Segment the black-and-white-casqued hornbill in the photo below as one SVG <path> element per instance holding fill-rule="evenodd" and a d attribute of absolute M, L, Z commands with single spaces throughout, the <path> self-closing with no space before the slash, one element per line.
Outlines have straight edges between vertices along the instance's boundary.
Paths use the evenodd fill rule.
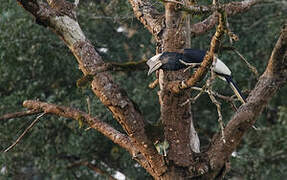
<path fill-rule="evenodd" d="M 183 53 L 171 52 L 164 52 L 156 55 L 151 58 L 147 61 L 147 65 L 149 66 L 148 76 L 149 75 L 156 70 L 160 69 L 165 70 L 174 71 L 189 67 L 189 66 L 196 67 L 200 66 L 200 65 L 203 60 L 205 56 L 207 51 L 194 49 L 185 49 L 184 48 Z M 242 103 L 245 103 L 245 99 L 241 93 L 238 87 L 234 82 L 232 79 L 230 70 L 221 60 L 217 58 L 216 62 L 213 69 L 216 75 L 221 79 L 227 82 L 231 87 L 235 94 Z"/>

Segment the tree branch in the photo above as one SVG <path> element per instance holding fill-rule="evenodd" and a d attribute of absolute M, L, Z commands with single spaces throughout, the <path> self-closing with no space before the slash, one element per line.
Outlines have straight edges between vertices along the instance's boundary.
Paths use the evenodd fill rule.
<path fill-rule="evenodd" d="M 3 120 L 8 120 L 14 118 L 18 118 L 32 115 L 40 113 L 42 111 L 34 110 L 28 110 L 26 111 L 11 113 L 6 114 L 0 117 L 0 121 Z"/>
<path fill-rule="evenodd" d="M 206 54 L 200 66 L 194 74 L 188 79 L 180 82 L 176 81 L 169 83 L 168 87 L 175 93 L 179 93 L 181 91 L 180 90 L 189 88 L 195 84 L 202 77 L 206 74 L 209 69 L 210 65 L 211 66 L 214 54 L 218 52 L 220 43 L 226 28 L 226 17 L 224 11 L 220 11 L 218 19 L 219 19 L 219 23 L 217 27 L 216 31 L 211 40 L 210 44 L 210 48 L 208 52 Z"/>
<path fill-rule="evenodd" d="M 147 69 L 146 62 L 148 60 L 141 60 L 139 61 L 131 61 L 123 63 L 119 63 L 115 62 L 106 63 L 107 69 L 107 70 L 116 71 L 132 71 L 141 70 L 145 70 Z"/>
<path fill-rule="evenodd" d="M 25 130 L 17 139 L 13 144 L 3 151 L 6 152 L 7 152 L 19 143 L 20 141 L 30 129 L 34 127 L 34 126 L 43 115 L 45 115 L 45 113 L 40 114 Z"/>
<path fill-rule="evenodd" d="M 227 125 L 224 130 L 226 142 L 225 144 L 221 142 L 221 134 L 216 134 L 213 138 L 211 145 L 207 153 L 209 157 L 211 169 L 216 171 L 208 178 L 211 179 L 216 176 L 216 172 L 224 166 L 224 164 L 229 158 L 231 154 L 236 148 L 241 141 L 244 134 L 255 122 L 257 118 L 262 112 L 264 108 L 270 100 L 273 95 L 278 91 L 280 87 L 286 84 L 287 78 L 287 23 L 283 28 L 281 32 L 280 36 L 274 48 L 267 67 L 263 75 L 259 79 L 259 80 L 247 99 L 247 103 L 243 104 L 233 116 L 230 121 Z"/>
<path fill-rule="evenodd" d="M 223 8 L 228 16 L 231 16 L 240 13 L 245 12 L 255 5 L 256 4 L 260 2 L 262 2 L 262 0 L 243 0 L 245 1 L 237 2 L 232 2 L 222 6 L 224 6 L 224 8 Z M 214 27 L 218 21 L 216 12 L 215 12 L 206 19 L 201 22 L 191 25 L 191 32 L 193 36 L 197 36 L 205 33 Z M 216 10 L 216 8 L 210 8 L 210 12 L 212 10 Z"/>
<path fill-rule="evenodd" d="M 169 146 L 167 158 L 168 162 L 172 162 L 172 164 L 182 167 L 188 166 L 193 160 L 193 152 L 199 152 L 200 147 L 199 140 L 197 133 L 195 130 L 193 123 L 190 102 L 187 106 L 180 107 L 179 104 L 191 96 L 189 90 L 182 91 L 181 95 L 171 93 L 167 86 L 167 85 L 175 80 L 182 80 L 188 78 L 189 72 L 183 73 L 183 70 L 179 71 L 167 71 L 159 70 L 158 79 L 160 91 L 158 91 L 158 95 L 160 104 L 160 110 L 161 114 L 160 119 L 163 126 L 164 134 L 164 140 L 168 142 Z M 173 52 L 178 52 L 189 45 L 187 36 L 188 28 L 186 24 L 186 16 L 181 12 L 176 10 L 176 4 L 172 2 L 168 2 L 163 5 L 165 5 L 165 22 L 166 26 L 162 34 L 161 41 L 157 43 L 157 51 L 162 52 L 166 51 Z M 169 179 L 174 179 L 176 175 L 174 177 Z"/>
<path fill-rule="evenodd" d="M 147 69 L 146 62 L 148 60 L 141 60 L 139 61 L 131 61 L 122 63 L 114 62 L 106 62 L 102 64 L 97 66 L 94 70 L 93 73 L 95 74 L 88 74 L 93 77 L 94 76 L 98 73 L 108 71 L 127 71 L 125 72 L 132 71 L 138 71 Z"/>
<path fill-rule="evenodd" d="M 149 0 L 129 0 L 129 1 L 132 6 L 134 13 L 137 18 L 153 35 L 157 36 L 162 30 L 164 22 L 164 16 L 157 11 L 152 4 L 153 3 Z"/>
<path fill-rule="evenodd" d="M 43 3 L 38 3 L 34 0 L 17 0 L 24 8 L 26 10 L 33 14 L 39 20 L 40 24 L 48 26 L 63 40 L 70 49 L 78 61 L 79 67 L 85 75 L 93 75 L 92 88 L 93 92 L 97 95 L 104 105 L 111 111 L 118 122 L 119 122 L 130 137 L 134 145 L 149 162 L 141 165 L 154 176 L 160 175 L 167 170 L 163 157 L 159 155 L 151 141 L 149 140 L 144 128 L 145 124 L 143 116 L 132 101 L 127 96 L 126 92 L 117 85 L 113 80 L 110 74 L 106 72 L 101 72 L 97 73 L 97 67 L 103 65 L 103 61 L 90 42 L 85 36 L 73 15 L 75 13 L 70 13 L 68 3 L 62 3 L 58 2 L 54 5 L 50 7 Z M 55 0 L 49 0 L 48 2 L 52 5 Z M 61 2 L 66 0 L 57 0 Z M 57 6 L 58 3 L 62 6 Z"/>
<path fill-rule="evenodd" d="M 29 109 L 31 109 L 37 111 L 42 111 L 46 113 L 47 114 L 52 114 L 63 117 L 74 119 L 80 121 L 84 121 L 89 124 L 90 127 L 98 131 L 110 139 L 115 143 L 119 145 L 130 152 L 132 152 L 135 150 L 133 146 L 129 137 L 121 133 L 108 124 L 99 120 L 98 118 L 92 117 L 88 114 L 84 112 L 71 108 L 62 106 L 58 106 L 56 105 L 43 102 L 34 100 L 27 100 L 23 102 L 23 106 Z"/>
<path fill-rule="evenodd" d="M 215 78 L 215 73 L 213 72 L 211 72 L 211 76 L 210 77 L 207 81 L 206 84 L 207 88 L 207 92 L 209 96 L 210 99 L 215 106 L 216 106 L 218 115 L 218 121 L 220 126 L 222 139 L 222 142 L 225 143 L 224 126 L 224 124 L 222 118 L 221 107 L 221 103 L 217 101 L 214 95 L 213 94 L 212 88 L 213 82 Z"/>

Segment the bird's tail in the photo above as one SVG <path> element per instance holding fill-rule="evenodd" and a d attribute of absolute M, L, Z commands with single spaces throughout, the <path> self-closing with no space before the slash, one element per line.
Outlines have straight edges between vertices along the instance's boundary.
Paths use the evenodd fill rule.
<path fill-rule="evenodd" d="M 238 98 L 243 104 L 247 102 L 246 101 L 239 88 L 232 79 L 231 76 L 225 76 L 226 81 L 227 81 L 231 88 L 234 92 L 235 94 Z"/>
<path fill-rule="evenodd" d="M 149 75 L 153 72 L 158 69 L 162 66 L 162 62 L 160 60 L 160 56 L 163 54 L 161 53 L 156 55 L 151 58 L 146 62 L 149 67 L 148 75 Z"/>

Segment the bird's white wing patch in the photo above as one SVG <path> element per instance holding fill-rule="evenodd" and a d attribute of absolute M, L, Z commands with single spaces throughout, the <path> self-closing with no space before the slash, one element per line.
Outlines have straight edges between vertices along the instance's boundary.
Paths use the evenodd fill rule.
<path fill-rule="evenodd" d="M 184 61 L 181 59 L 179 59 L 180 63 L 181 63 L 187 66 L 191 66 L 192 68 L 201 64 L 202 63 L 188 63 Z"/>
<path fill-rule="evenodd" d="M 214 72 L 221 74 L 227 75 L 229 76 L 231 75 L 231 71 L 230 70 L 221 60 L 217 58 L 216 64 L 215 64 L 214 68 Z"/>

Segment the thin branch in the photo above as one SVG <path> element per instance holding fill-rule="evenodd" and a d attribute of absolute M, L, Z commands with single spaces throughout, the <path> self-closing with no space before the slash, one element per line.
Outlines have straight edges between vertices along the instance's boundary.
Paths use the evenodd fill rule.
<path fill-rule="evenodd" d="M 179 9 L 183 11 L 187 12 L 193 15 L 199 15 L 209 13 L 214 11 L 218 9 L 214 6 L 210 6 L 198 5 L 193 5 L 191 6 L 183 6 L 180 8 Z"/>
<path fill-rule="evenodd" d="M 213 96 L 217 97 L 231 104 L 231 106 L 235 112 L 237 109 L 235 104 L 235 100 L 236 101 L 238 100 L 235 95 L 229 96 L 225 96 L 216 92 L 215 92 L 211 90 L 210 92 L 212 95 Z M 199 92 L 196 96 L 191 98 L 187 100 L 183 103 L 180 105 L 183 106 L 190 102 L 193 103 L 204 93 L 208 93 L 206 87 L 206 86 L 205 84 L 202 88 L 198 87 L 192 87 L 189 89 L 194 90 L 199 91 Z"/>
<path fill-rule="evenodd" d="M 168 88 L 172 90 L 171 91 L 175 93 L 179 93 L 182 89 L 186 89 L 191 87 L 202 77 L 206 74 L 209 69 L 210 65 L 211 66 L 214 54 L 218 52 L 219 48 L 220 42 L 226 29 L 226 15 L 224 11 L 220 11 L 218 18 L 219 19 L 219 23 L 214 34 L 210 43 L 210 48 L 208 52 L 206 54 L 201 65 L 197 70 L 189 79 L 179 82 L 178 81 L 172 82 L 168 84 Z"/>
<path fill-rule="evenodd" d="M 43 25 L 47 26 L 57 34 L 65 43 L 70 49 L 76 58 L 79 64 L 79 67 L 84 74 L 85 75 L 94 75 L 91 83 L 91 87 L 93 91 L 107 108 L 111 111 L 116 119 L 122 126 L 133 142 L 133 147 L 137 148 L 148 162 L 140 161 L 141 165 L 154 176 L 162 175 L 167 169 L 163 157 L 158 154 L 153 144 L 148 137 L 145 131 L 145 122 L 143 116 L 137 108 L 132 100 L 128 97 L 126 92 L 117 85 L 110 74 L 106 72 L 96 73 L 98 67 L 103 65 L 104 63 L 101 56 L 97 53 L 94 47 L 88 39 L 87 39 L 75 17 L 74 9 L 70 10 L 70 4 L 74 3 L 68 3 L 64 0 L 58 0 L 60 1 L 50 0 L 48 1 L 55 5 L 51 6 L 32 0 L 17 0 L 23 7 L 26 10 L 36 17 L 36 21 Z M 141 0 L 130 0 L 135 11 L 137 17 L 144 20 L 151 31 L 155 27 L 155 32 L 157 32 L 158 28 L 162 28 L 160 22 L 158 27 L 155 24 L 159 16 L 152 12 L 154 10 L 149 1 L 142 2 Z"/>
<path fill-rule="evenodd" d="M 77 86 L 80 87 L 86 86 L 89 82 L 89 85 L 92 81 L 94 76 L 99 73 L 104 72 L 111 71 L 118 72 L 116 71 L 125 72 L 133 72 L 147 69 L 146 62 L 148 60 L 143 60 L 139 61 L 134 61 L 122 63 L 114 62 L 102 63 L 104 64 L 99 65 L 93 69 L 93 72 L 89 74 L 84 76 L 80 79 L 77 82 Z"/>
<path fill-rule="evenodd" d="M 113 21 L 116 22 L 120 20 L 134 19 L 134 16 L 129 14 L 125 15 L 118 16 L 120 15 L 113 16 L 101 15 L 91 15 L 90 18 L 92 19 L 99 20 L 97 19 L 103 20 L 108 19 Z"/>
<path fill-rule="evenodd" d="M 235 95 L 230 96 L 232 97 L 222 95 L 216 92 L 214 92 L 214 96 L 215 96 L 224 100 L 228 102 L 235 113 L 237 110 L 237 106 L 236 108 L 235 101 L 236 101 L 239 99 L 235 97 L 237 96 Z"/>
<path fill-rule="evenodd" d="M 148 87 L 151 89 L 153 89 L 159 84 L 159 80 L 157 79 L 155 80 L 151 83 L 150 83 Z"/>
<path fill-rule="evenodd" d="M 188 104 L 189 102 L 194 103 L 203 93 L 207 93 L 206 89 L 206 85 L 205 85 L 201 88 L 197 87 L 193 87 L 189 88 L 192 90 L 196 90 L 200 92 L 194 97 L 188 99 L 184 102 L 181 104 L 180 105 L 180 106 L 184 106 Z"/>
<path fill-rule="evenodd" d="M 195 97 L 191 98 L 191 102 L 194 103 L 205 91 L 206 93 L 205 88 L 207 87 L 203 87 L 202 89 Z M 184 104 L 185 106 L 185 103 Z"/>
<path fill-rule="evenodd" d="M 237 2 L 232 2 L 225 5 L 224 6 L 225 11 L 228 16 L 231 16 L 236 14 L 245 12 L 255 5 L 256 4 L 260 2 L 264 2 L 261 0 L 243 0 L 245 1 Z M 198 23 L 191 25 L 191 31 L 194 37 L 205 33 L 214 27 L 218 21 L 217 17 L 217 13 L 215 12 L 206 19 Z"/>
<path fill-rule="evenodd" d="M 116 130 L 112 127 L 106 123 L 101 121 L 95 117 L 91 117 L 90 115 L 78 110 L 72 108 L 61 106 L 33 100 L 27 100 L 23 102 L 23 106 L 30 109 L 40 110 L 45 112 L 46 113 L 54 114 L 55 115 L 74 119 L 80 121 L 78 120 L 84 121 L 89 124 L 92 128 L 98 131 L 110 139 L 115 143 L 119 145 L 125 149 L 133 153 L 134 149 L 131 143 L 131 140 L 125 135 Z"/>
<path fill-rule="evenodd" d="M 259 76 L 259 74 L 256 68 L 250 64 L 246 58 L 238 51 L 236 49 L 232 50 L 241 58 L 248 67 L 251 72 L 255 75 L 255 76 L 257 80 Z"/>
<path fill-rule="evenodd" d="M 108 124 L 99 120 L 95 117 L 92 117 L 84 112 L 71 108 L 47 103 L 33 100 L 27 100 L 23 102 L 23 106 L 30 109 L 34 109 L 43 111 L 46 113 L 57 115 L 63 117 L 74 119 L 78 121 L 83 121 L 89 124 L 90 127 L 98 131 L 117 144 L 128 151 L 134 159 L 138 161 L 144 168 L 147 163 L 147 161 L 144 156 L 141 155 L 134 145 L 131 138 L 130 138 L 126 135 L 118 131 Z"/>
<path fill-rule="evenodd" d="M 215 173 L 209 174 L 207 178 L 212 180 L 217 175 L 216 173 L 223 167 L 226 161 L 230 156 L 232 152 L 236 149 L 246 131 L 256 122 L 256 120 L 260 115 L 265 107 L 271 99 L 282 86 L 286 84 L 287 80 L 287 23 L 282 29 L 280 36 L 274 48 L 270 58 L 266 69 L 263 75 L 259 79 L 255 87 L 251 92 L 248 98 L 246 103 L 241 106 L 231 119 L 226 126 L 224 130 L 226 142 L 225 144 L 221 143 L 221 136 L 217 134 L 214 136 L 210 147 L 207 152 L 211 168 Z"/>
<path fill-rule="evenodd" d="M 137 18 L 153 35 L 157 36 L 161 31 L 163 27 L 164 18 L 163 15 L 158 12 L 154 6 L 153 7 L 152 1 L 148 0 L 129 0 L 130 3 L 133 9 L 134 13 Z"/>
<path fill-rule="evenodd" d="M 233 44 L 233 41 L 238 41 L 239 39 L 239 38 L 236 34 L 231 31 L 230 26 L 226 15 L 226 28 L 225 33 L 229 36 L 230 44 Z"/>
<path fill-rule="evenodd" d="M 222 138 L 223 143 L 226 143 L 224 132 L 224 124 L 222 118 L 221 110 L 221 106 L 220 102 L 217 101 L 212 92 L 212 85 L 215 78 L 214 72 L 212 70 L 211 77 L 207 80 L 206 84 L 207 88 L 207 92 L 213 104 L 215 104 L 217 109 L 218 117 L 218 121 L 220 126 Z"/>
<path fill-rule="evenodd" d="M 214 54 L 213 59 L 213 66 L 211 68 L 211 75 L 206 82 L 206 86 L 207 92 L 212 102 L 216 105 L 218 116 L 218 121 L 220 126 L 222 138 L 223 143 L 226 143 L 224 132 L 224 124 L 222 118 L 221 109 L 221 105 L 216 99 L 213 95 L 212 92 L 212 87 L 216 74 L 215 76 L 214 67 L 215 67 L 214 64 L 216 64 L 217 58 L 217 54 Z M 217 5 L 219 1 L 215 0 L 213 2 L 214 5 Z"/>
<path fill-rule="evenodd" d="M 0 117 L 0 121 L 3 120 L 8 120 L 14 118 L 18 118 L 32 115 L 37 114 L 38 114 L 42 111 L 34 110 L 28 110 L 26 111 L 11 113 L 6 114 Z"/>
<path fill-rule="evenodd" d="M 45 112 L 41 114 L 25 129 L 25 130 L 17 139 L 14 143 L 5 150 L 3 151 L 6 152 L 7 152 L 19 143 L 20 141 L 29 130 L 37 123 L 40 118 L 46 114 Z"/>

